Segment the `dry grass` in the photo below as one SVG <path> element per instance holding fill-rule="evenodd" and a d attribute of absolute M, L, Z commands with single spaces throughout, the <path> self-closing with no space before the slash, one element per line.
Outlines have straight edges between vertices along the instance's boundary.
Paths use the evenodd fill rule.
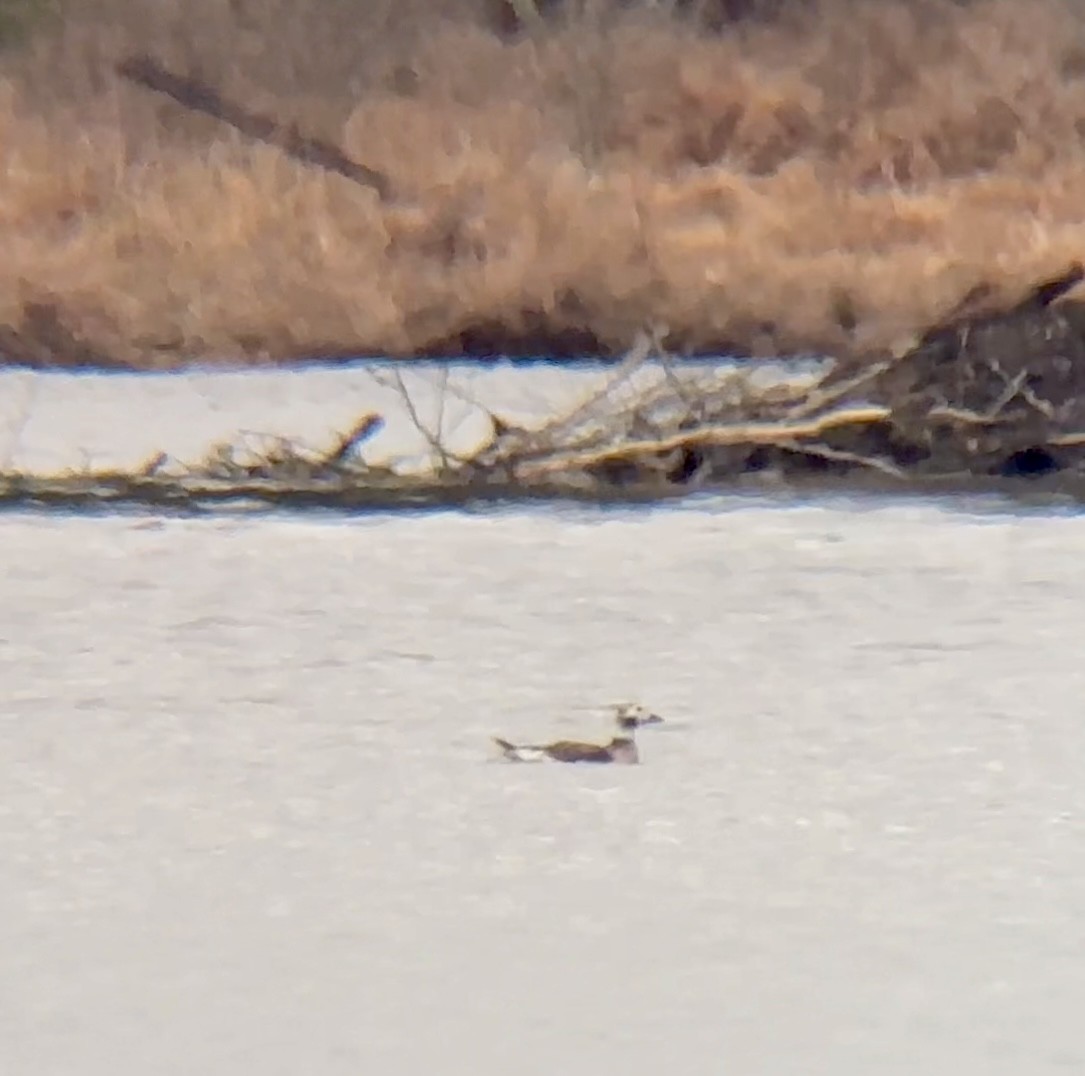
<path fill-rule="evenodd" d="M 1072 0 L 824 0 L 705 32 L 710 3 L 684 15 L 597 2 L 519 38 L 499 35 L 484 0 L 449 0 L 439 15 L 425 1 L 245 0 L 84 0 L 77 18 L 0 66 L 0 323 L 19 328 L 28 305 L 55 306 L 66 329 L 95 349 L 140 366 L 170 365 L 186 358 L 262 361 L 316 354 L 453 352 L 505 348 L 622 350 L 644 325 L 663 325 L 671 349 L 711 349 L 732 344 L 764 354 L 813 348 L 856 351 L 895 346 L 983 282 L 1008 299 L 1085 253 L 1085 25 Z M 351 158 L 388 176 L 394 198 L 304 164 L 116 78 L 114 62 L 136 51 L 149 52 L 180 73 L 196 73 L 235 100 L 338 143 Z"/>

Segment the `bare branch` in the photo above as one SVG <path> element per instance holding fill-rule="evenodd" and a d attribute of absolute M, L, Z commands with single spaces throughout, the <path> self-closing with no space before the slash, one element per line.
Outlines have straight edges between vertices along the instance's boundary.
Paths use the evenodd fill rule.
<path fill-rule="evenodd" d="M 395 389 L 407 412 L 409 419 L 414 427 L 423 437 L 438 459 L 443 470 L 449 470 L 453 463 L 462 463 L 466 462 L 447 451 L 440 438 L 440 429 L 433 431 L 423 422 L 399 368 L 395 368 L 391 384 L 382 378 L 378 371 L 373 371 L 372 376 L 378 384 Z M 443 396 L 442 398 L 442 415 L 443 413 Z"/>
<path fill-rule="evenodd" d="M 802 443 L 792 442 L 781 444 L 781 447 L 794 452 L 831 461 L 852 463 L 881 472 L 894 478 L 902 479 L 906 477 L 903 471 L 888 461 L 851 452 L 835 449 L 820 443 Z"/>
<path fill-rule="evenodd" d="M 358 445 L 381 429 L 385 423 L 383 417 L 376 413 L 366 413 L 347 431 L 338 438 L 332 447 L 320 460 L 321 466 L 332 467 L 341 466 Z"/>
<path fill-rule="evenodd" d="M 653 440 L 636 440 L 579 452 L 555 454 L 545 459 L 525 462 L 516 469 L 521 477 L 539 477 L 558 471 L 589 468 L 604 463 L 666 453 L 679 448 L 736 446 L 742 444 L 761 445 L 795 442 L 817 437 L 832 429 L 852 425 L 866 425 L 884 421 L 890 417 L 890 409 L 881 405 L 832 412 L 814 421 L 803 423 L 786 422 L 755 424 L 717 425 L 693 429 Z"/>

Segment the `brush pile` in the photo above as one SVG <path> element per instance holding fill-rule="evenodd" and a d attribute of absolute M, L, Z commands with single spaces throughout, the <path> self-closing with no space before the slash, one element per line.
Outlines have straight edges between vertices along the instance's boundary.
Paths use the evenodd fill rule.
<path fill-rule="evenodd" d="M 956 312 L 901 355 L 822 363 L 814 372 L 766 378 L 764 367 L 709 369 L 668 359 L 656 343 L 642 340 L 600 391 L 569 412 L 540 426 L 527 429 L 491 413 L 493 435 L 467 455 L 454 455 L 426 430 L 434 462 L 422 474 L 367 462 L 357 449 L 384 424 L 380 415 L 366 414 L 326 450 L 315 452 L 278 437 L 257 446 L 218 445 L 196 465 L 177 466 L 161 454 L 134 472 L 102 471 L 44 476 L 0 473 L 0 504 L 47 504 L 72 507 L 123 503 L 192 509 L 248 502 L 291 508 L 318 507 L 356 508 L 523 498 L 571 497 L 588 500 L 657 499 L 699 489 L 722 489 L 755 475 L 795 483 L 829 479 L 902 488 L 930 489 L 1050 476 L 1060 491 L 1085 495 L 1085 303 L 1057 300 L 1085 277 L 1076 264 L 1058 279 L 1039 285 L 1010 311 Z M 404 386 L 405 411 L 422 427 Z"/>
<path fill-rule="evenodd" d="M 1070 481 L 1085 474 L 1085 303 L 1054 301 L 1084 279 L 1083 267 L 1075 265 L 1057 279 L 1040 284 L 1012 309 L 985 313 L 978 293 L 945 321 L 927 332 L 905 354 L 868 357 L 860 362 L 840 361 L 816 376 L 758 388 L 744 371 L 690 378 L 672 367 L 651 390 L 641 392 L 622 407 L 593 405 L 531 436 L 511 434 L 491 448 L 485 462 L 519 484 L 551 483 L 656 488 L 662 485 L 723 484 L 750 473 L 765 472 L 791 479 L 868 472 L 897 484 L 1061 475 Z"/>

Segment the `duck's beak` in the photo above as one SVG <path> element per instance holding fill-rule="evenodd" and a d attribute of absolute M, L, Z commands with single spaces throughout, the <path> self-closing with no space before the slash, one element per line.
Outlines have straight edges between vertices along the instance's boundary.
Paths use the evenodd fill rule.
<path fill-rule="evenodd" d="M 641 724 L 647 725 L 664 723 L 664 719 L 659 715 L 654 713 L 650 713 L 641 719 Z"/>

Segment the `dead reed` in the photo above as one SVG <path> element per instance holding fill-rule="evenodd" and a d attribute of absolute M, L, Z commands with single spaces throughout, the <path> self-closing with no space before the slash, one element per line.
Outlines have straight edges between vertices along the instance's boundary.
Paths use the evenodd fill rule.
<path fill-rule="evenodd" d="M 809 351 L 873 358 L 901 348 L 977 288 L 997 307 L 1081 256 L 1085 241 L 1085 25 L 1070 0 L 882 0 L 777 4 L 773 15 L 722 23 L 717 5 L 580 4 L 557 18 L 550 4 L 527 33 L 508 36 L 484 0 L 316 5 L 298 0 L 198 0 L 176 7 L 146 0 L 89 0 L 0 68 L 0 349 L 22 362 L 160 367 L 200 361 L 268 362 L 359 354 L 622 353 L 645 325 L 663 325 L 663 344 L 673 351 L 741 350 L 758 356 Z M 267 120 L 264 127 L 229 124 L 121 76 L 141 57 L 213 94 L 238 116 Z"/>

